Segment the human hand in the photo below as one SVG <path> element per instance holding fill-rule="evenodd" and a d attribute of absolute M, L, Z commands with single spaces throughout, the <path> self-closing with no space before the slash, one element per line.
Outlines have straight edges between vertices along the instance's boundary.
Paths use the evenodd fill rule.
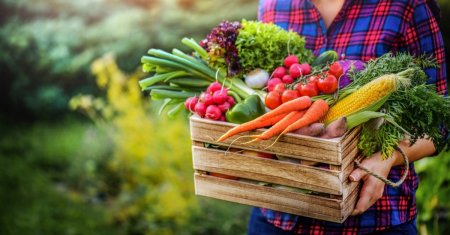
<path fill-rule="evenodd" d="M 359 195 L 359 199 L 351 215 L 353 216 L 362 214 L 364 212 L 376 202 L 376 201 L 382 197 L 384 190 L 385 183 L 378 179 L 373 176 L 369 175 L 364 171 L 358 168 L 357 168 L 350 174 L 349 179 L 352 181 L 358 181 L 362 179 L 364 181 Z M 394 156 L 386 160 L 383 160 L 379 152 L 369 157 L 364 159 L 361 163 L 362 166 L 375 173 L 383 177 L 387 178 L 390 171 L 395 162 Z"/>

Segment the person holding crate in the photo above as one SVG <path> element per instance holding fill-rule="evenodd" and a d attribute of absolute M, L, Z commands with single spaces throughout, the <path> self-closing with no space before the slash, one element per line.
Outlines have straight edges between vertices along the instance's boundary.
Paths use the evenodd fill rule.
<path fill-rule="evenodd" d="M 346 59 L 367 61 L 389 52 L 408 52 L 414 55 L 428 55 L 435 58 L 440 67 L 425 70 L 430 79 L 429 83 L 435 84 L 439 94 L 447 95 L 446 68 L 443 40 L 437 24 L 440 14 L 436 0 L 403 0 L 395 1 L 373 0 L 369 1 L 353 0 L 259 0 L 258 21 L 271 22 L 287 30 L 291 29 L 306 38 L 306 47 L 317 55 L 327 50 L 335 50 Z M 409 157 L 410 170 L 405 180 L 398 190 L 390 187 L 383 182 L 359 169 L 355 169 L 349 176 L 350 181 L 364 181 L 353 213 L 344 223 L 340 224 L 303 217 L 262 208 L 253 208 L 248 227 L 248 234 L 366 234 L 370 233 L 383 234 L 417 234 L 416 223 L 417 210 L 414 196 L 419 183 L 412 162 L 435 154 L 436 150 L 432 141 L 425 139 L 421 139 L 411 146 L 405 141 L 398 145 Z M 405 170 L 404 161 L 399 152 L 395 151 L 393 156 L 386 160 L 382 160 L 381 155 L 377 153 L 363 161 L 362 165 L 377 174 L 392 180 L 398 180 Z"/>

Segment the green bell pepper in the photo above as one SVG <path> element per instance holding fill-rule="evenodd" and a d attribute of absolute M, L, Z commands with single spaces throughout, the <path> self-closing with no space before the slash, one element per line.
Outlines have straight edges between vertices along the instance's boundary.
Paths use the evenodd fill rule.
<path fill-rule="evenodd" d="M 252 120 L 260 116 L 265 113 L 265 106 L 258 95 L 254 94 L 253 94 L 244 99 L 245 100 L 241 102 L 236 104 L 233 108 L 227 111 L 226 116 L 226 120 L 229 122 L 239 124 Z"/>

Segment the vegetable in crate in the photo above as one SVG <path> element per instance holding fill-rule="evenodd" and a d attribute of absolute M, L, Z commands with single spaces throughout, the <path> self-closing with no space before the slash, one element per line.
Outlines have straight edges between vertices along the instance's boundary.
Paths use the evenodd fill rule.
<path fill-rule="evenodd" d="M 225 114 L 229 109 L 235 105 L 235 101 L 233 97 L 227 94 L 229 93 L 228 89 L 223 87 L 217 82 L 212 82 L 208 87 L 205 92 L 202 92 L 199 97 L 191 97 L 185 100 L 185 108 L 189 111 L 195 113 L 201 117 L 213 120 L 226 121 Z"/>
<path fill-rule="evenodd" d="M 190 48 L 196 52 L 192 55 L 187 54 L 177 49 L 172 50 L 172 53 L 157 49 L 150 49 L 147 56 L 142 56 L 143 70 L 151 75 L 147 78 L 143 79 L 139 81 L 139 85 L 144 92 L 149 93 L 152 99 L 157 100 L 165 100 L 160 109 L 160 114 L 167 106 L 173 106 L 168 113 L 169 116 L 173 116 L 183 110 L 183 103 L 187 98 L 200 95 L 208 85 L 217 81 L 221 84 L 220 87 L 225 86 L 229 91 L 234 93 L 236 97 L 243 98 L 256 93 L 263 97 L 264 95 L 262 91 L 257 92 L 246 85 L 242 79 L 225 77 L 225 73 L 216 70 L 208 66 L 205 61 L 208 57 L 208 53 L 192 39 L 185 38 L 181 41 Z M 207 107 L 205 105 L 198 104 L 198 112 L 204 115 Z M 226 105 L 223 105 L 218 107 L 223 111 L 227 109 Z"/>
<path fill-rule="evenodd" d="M 227 112 L 226 113 L 226 119 L 228 122 L 240 124 L 254 119 L 264 114 L 265 113 L 265 109 L 264 105 L 258 95 L 250 95 L 243 101 L 237 104 L 231 109 Z"/>
<path fill-rule="evenodd" d="M 240 22 L 231 22 L 224 20 L 211 30 L 210 34 L 207 35 L 206 38 L 201 41 L 200 44 L 208 53 L 207 62 L 210 66 L 217 69 L 222 68 L 228 71 L 228 76 L 233 76 L 237 74 L 241 69 L 238 56 L 238 51 L 236 47 L 235 42 L 238 36 L 238 31 L 242 26 Z"/>
<path fill-rule="evenodd" d="M 384 159 L 391 156 L 394 149 L 401 140 L 408 138 L 411 145 L 418 139 L 425 137 L 431 139 L 439 151 L 450 141 L 443 138 L 440 131 L 442 126 L 450 127 L 450 100 L 436 93 L 433 86 L 425 85 L 428 77 L 423 70 L 429 67 L 436 66 L 433 60 L 425 57 L 414 57 L 405 53 L 395 55 L 388 53 L 376 59 L 369 61 L 365 69 L 359 72 L 349 72 L 352 83 L 339 91 L 338 99 L 334 96 L 320 97 L 327 100 L 332 106 L 324 121 L 328 122 L 346 115 L 349 128 L 363 124 L 362 134 L 357 145 L 367 157 L 380 150 Z M 377 118 L 385 119 L 378 125 L 373 125 Z"/>
<path fill-rule="evenodd" d="M 304 62 L 311 62 L 313 57 L 311 51 L 305 48 L 305 39 L 292 31 L 287 31 L 274 24 L 263 23 L 254 21 L 248 21 L 244 20 L 241 22 L 242 26 L 239 32 L 236 42 L 236 46 L 238 50 L 239 61 L 244 71 L 249 71 L 258 68 L 268 71 L 272 71 L 280 65 L 282 65 L 284 60 L 287 55 L 296 55 L 299 61 Z"/>
<path fill-rule="evenodd" d="M 287 31 L 276 25 L 253 21 L 248 21 L 244 20 L 239 22 L 222 21 L 219 25 L 213 28 L 211 32 L 200 44 L 208 53 L 207 58 L 208 65 L 216 69 L 221 68 L 225 69 L 229 77 L 250 72 L 255 69 L 262 69 L 266 71 L 273 71 L 278 65 L 283 64 L 285 57 L 289 55 L 295 56 L 296 60 L 289 60 L 289 63 L 309 62 L 312 61 L 312 52 L 305 48 L 305 39 L 292 31 Z"/>

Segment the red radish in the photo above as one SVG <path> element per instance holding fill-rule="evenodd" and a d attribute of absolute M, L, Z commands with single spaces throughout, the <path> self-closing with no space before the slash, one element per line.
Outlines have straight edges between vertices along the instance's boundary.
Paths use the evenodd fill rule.
<path fill-rule="evenodd" d="M 230 105 L 232 108 L 234 106 L 236 102 L 235 101 L 233 97 L 232 96 L 228 96 L 227 99 L 227 101 Z"/>
<path fill-rule="evenodd" d="M 212 83 L 208 86 L 208 87 L 206 91 L 209 94 L 213 94 L 215 91 L 220 90 L 222 89 L 222 85 L 218 82 L 214 82 Z"/>
<path fill-rule="evenodd" d="M 214 120 L 219 120 L 221 118 L 222 114 L 221 110 L 215 105 L 209 105 L 206 109 L 205 116 L 206 118 Z"/>
<path fill-rule="evenodd" d="M 226 119 L 225 115 L 222 114 L 220 118 L 219 119 L 220 121 L 224 121 L 225 123 Z"/>
<path fill-rule="evenodd" d="M 285 75 L 287 71 L 285 67 L 281 66 L 278 67 L 274 70 L 272 74 L 272 78 L 280 78 L 280 79 Z"/>
<path fill-rule="evenodd" d="M 284 60 L 284 66 L 287 68 L 291 68 L 289 67 L 293 64 L 299 63 L 299 60 L 297 56 L 295 55 L 289 55 L 291 56 L 287 56 Z"/>
<path fill-rule="evenodd" d="M 294 78 L 290 75 L 285 75 L 284 77 L 283 75 L 282 82 L 288 84 L 292 84 L 294 82 Z"/>
<path fill-rule="evenodd" d="M 307 63 L 304 63 L 300 64 L 300 66 L 302 71 L 302 75 L 308 75 L 310 74 L 312 70 L 311 66 Z"/>
<path fill-rule="evenodd" d="M 194 112 L 195 105 L 197 104 L 198 100 L 198 98 L 196 97 L 190 97 L 187 99 L 186 100 L 184 104 L 186 109 L 190 111 L 190 112 Z"/>
<path fill-rule="evenodd" d="M 292 78 L 298 78 L 303 75 L 304 75 L 302 69 L 301 65 L 297 63 L 294 64 L 289 67 L 289 73 Z"/>
<path fill-rule="evenodd" d="M 221 112 L 225 113 L 224 112 L 228 111 L 231 107 L 230 103 L 226 102 L 222 102 L 224 103 L 217 105 L 218 107 L 221 111 Z"/>
<path fill-rule="evenodd" d="M 279 78 L 273 78 L 269 80 L 267 86 L 269 92 L 273 90 L 275 86 L 279 83 L 282 83 L 282 80 Z"/>
<path fill-rule="evenodd" d="M 210 93 L 207 93 L 203 92 L 200 96 L 199 100 L 201 100 L 199 101 L 205 104 L 205 106 L 208 106 L 214 104 L 213 97 Z"/>
<path fill-rule="evenodd" d="M 201 102 L 197 102 L 197 104 L 196 104 L 194 109 L 195 113 L 201 117 L 204 117 L 206 112 L 206 106 L 205 104 Z"/>
<path fill-rule="evenodd" d="M 227 99 L 228 98 L 227 91 L 226 89 L 222 89 L 214 92 L 212 96 L 213 102 L 217 104 L 223 104 Z"/>

